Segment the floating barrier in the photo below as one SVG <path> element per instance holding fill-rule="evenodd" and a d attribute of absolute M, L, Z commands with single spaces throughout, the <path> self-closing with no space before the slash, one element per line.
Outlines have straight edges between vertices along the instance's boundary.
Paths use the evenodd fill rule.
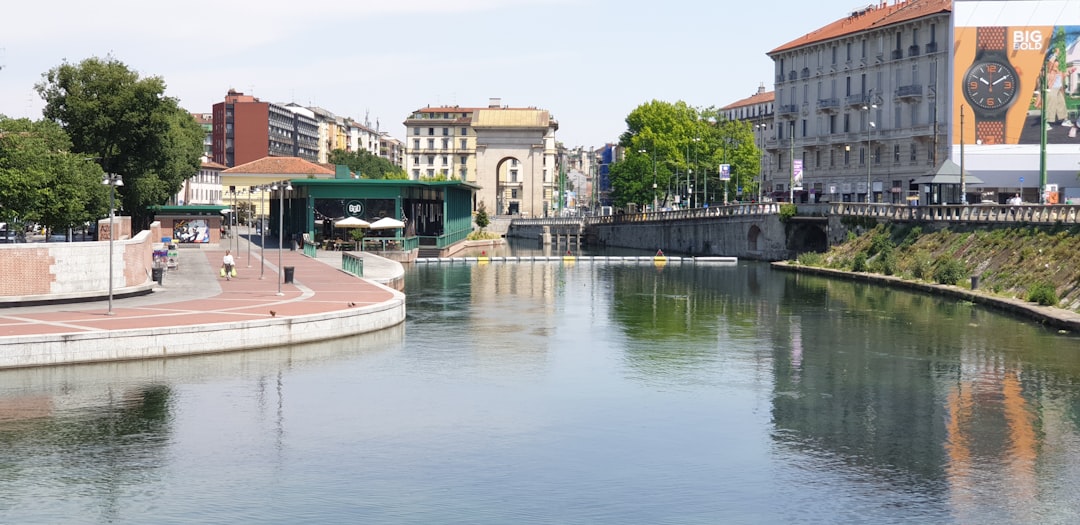
<path fill-rule="evenodd" d="M 673 264 L 706 264 L 710 265 L 725 264 L 737 264 L 739 258 L 718 256 L 702 257 L 654 256 L 577 256 L 566 255 L 562 256 L 523 256 L 491 257 L 483 256 L 479 257 L 425 258 L 416 258 L 413 263 L 422 264 L 461 264 L 484 263 L 523 262 L 604 263 L 624 263 Z"/>

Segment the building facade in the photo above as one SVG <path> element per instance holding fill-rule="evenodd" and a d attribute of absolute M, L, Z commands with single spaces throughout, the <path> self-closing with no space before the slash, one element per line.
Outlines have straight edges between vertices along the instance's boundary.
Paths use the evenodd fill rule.
<path fill-rule="evenodd" d="M 952 2 L 948 0 L 910 0 L 891 4 L 871 5 L 768 52 L 775 65 L 775 97 L 771 127 L 765 128 L 766 190 L 777 200 L 804 202 L 832 201 L 900 203 L 919 198 L 915 178 L 934 173 L 948 155 L 949 68 L 949 44 Z"/>
<path fill-rule="evenodd" d="M 268 156 L 289 157 L 299 157 L 312 162 L 317 162 L 319 151 L 319 127 L 312 111 L 294 104 L 286 105 L 264 102 L 256 98 L 230 89 L 224 101 L 213 105 L 212 161 L 230 167 L 254 161 Z"/>
<path fill-rule="evenodd" d="M 730 104 L 721 108 L 720 117 L 728 120 L 748 122 L 752 127 L 756 146 L 762 152 L 759 161 L 760 170 L 758 175 L 760 187 L 767 194 L 771 194 L 776 183 L 773 179 L 775 175 L 772 169 L 772 159 L 766 150 L 766 138 L 775 135 L 775 117 L 774 112 L 775 92 L 766 90 L 763 82 L 753 95 Z"/>
<path fill-rule="evenodd" d="M 513 108 L 502 106 L 500 99 L 492 99 L 487 108 L 439 107 L 426 107 L 413 112 L 405 121 L 407 137 L 405 141 L 406 172 L 412 180 L 431 179 L 440 177 L 467 182 L 480 186 L 474 205 L 484 204 L 489 213 L 499 215 L 518 215 L 532 217 L 547 217 L 557 208 L 558 172 L 555 135 L 559 125 L 546 110 L 534 108 Z"/>
<path fill-rule="evenodd" d="M 203 157 L 199 171 L 195 176 L 185 180 L 182 184 L 180 189 L 169 204 L 182 206 L 201 205 L 222 205 L 222 190 L 221 173 L 227 167 L 223 165 L 212 161 L 207 157 Z"/>

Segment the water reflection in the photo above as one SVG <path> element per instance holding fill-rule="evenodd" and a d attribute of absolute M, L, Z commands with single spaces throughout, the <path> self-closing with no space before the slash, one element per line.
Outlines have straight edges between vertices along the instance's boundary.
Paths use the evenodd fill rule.
<path fill-rule="evenodd" d="M 343 341 L 211 356 L 0 372 L 0 507 L 11 522 L 109 521 L 118 523 L 204 521 L 208 511 L 222 522 L 717 523 L 739 522 L 1008 523 L 1068 523 L 1080 521 L 1080 505 L 1072 494 L 1080 476 L 1080 349 L 1077 340 L 967 304 L 856 283 L 774 272 L 761 263 L 715 266 L 543 262 L 415 266 L 407 271 L 408 320 L 404 326 Z"/>

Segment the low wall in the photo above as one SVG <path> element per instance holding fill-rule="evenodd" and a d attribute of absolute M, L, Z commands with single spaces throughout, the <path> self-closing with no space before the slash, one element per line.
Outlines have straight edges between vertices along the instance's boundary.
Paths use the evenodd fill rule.
<path fill-rule="evenodd" d="M 650 251 L 661 250 L 670 254 L 678 253 L 699 256 L 731 256 L 743 259 L 774 260 L 783 260 L 792 256 L 787 244 L 787 227 L 776 215 L 759 216 L 702 218 L 690 218 L 679 220 L 663 220 L 590 224 L 586 226 L 587 240 L 598 245 L 641 249 Z"/>
<path fill-rule="evenodd" d="M 100 298 L 108 295 L 110 271 L 109 240 L 88 242 L 27 243 L 0 245 L 0 307 L 52 302 L 70 302 Z M 151 275 L 154 243 L 160 242 L 161 233 L 160 224 L 155 221 L 149 230 L 144 230 L 132 238 L 113 241 L 112 258 L 112 284 L 114 297 L 151 292 L 154 282 Z"/>
<path fill-rule="evenodd" d="M 377 331 L 400 324 L 405 321 L 405 297 L 396 290 L 394 299 L 374 305 L 327 313 L 288 318 L 276 318 L 204 325 L 105 331 L 3 338 L 0 348 L 0 369 L 123 360 L 136 360 L 285 346 L 331 339 Z"/>

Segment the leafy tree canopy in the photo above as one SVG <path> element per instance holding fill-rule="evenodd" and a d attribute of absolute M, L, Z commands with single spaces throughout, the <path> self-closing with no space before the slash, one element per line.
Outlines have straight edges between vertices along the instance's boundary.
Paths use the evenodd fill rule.
<path fill-rule="evenodd" d="M 723 202 L 724 183 L 719 180 L 719 167 L 721 163 L 731 164 L 731 182 L 727 185 L 729 201 L 735 199 L 736 188 L 743 187 L 744 199 L 757 194 L 758 176 L 760 172 L 760 151 L 757 147 L 751 125 L 746 122 L 726 120 L 716 108 L 697 109 L 682 101 L 671 103 L 654 100 L 636 107 L 626 118 L 627 129 L 619 138 L 626 154 L 624 160 L 610 167 L 615 204 L 621 206 L 628 202 L 649 203 L 653 201 L 652 186 L 654 178 L 657 186 L 657 201 L 671 203 L 675 195 L 687 196 L 687 175 L 695 194 L 695 207 L 704 199 L 712 203 Z"/>
<path fill-rule="evenodd" d="M 28 119 L 13 120 L 0 116 L 0 191 L 0 221 L 22 224 L 33 222 L 41 224 L 55 231 L 62 231 L 69 227 L 80 227 L 86 222 L 91 222 L 107 214 L 108 187 L 101 184 L 103 173 L 100 167 L 85 156 L 71 152 L 71 142 L 68 136 L 56 123 L 46 120 L 33 122 Z"/>
<path fill-rule="evenodd" d="M 405 171 L 394 165 L 386 159 L 374 155 L 367 151 L 351 152 L 340 149 L 336 149 L 331 152 L 328 159 L 330 163 L 348 166 L 351 171 L 366 179 L 383 179 L 402 180 L 407 178 Z"/>
<path fill-rule="evenodd" d="M 159 77 L 142 78 L 120 61 L 110 57 L 103 59 L 94 57 L 75 64 L 65 62 L 45 73 L 35 88 L 46 104 L 43 113 L 45 118 L 57 122 L 69 135 L 75 153 L 94 158 L 105 172 L 121 174 L 125 185 L 117 188 L 122 207 L 133 219 L 135 228 L 147 227 L 152 216 L 149 206 L 163 204 L 178 191 L 183 181 L 197 173 L 201 162 L 204 131 L 188 112 L 180 108 L 177 99 L 164 96 L 165 82 Z"/>

